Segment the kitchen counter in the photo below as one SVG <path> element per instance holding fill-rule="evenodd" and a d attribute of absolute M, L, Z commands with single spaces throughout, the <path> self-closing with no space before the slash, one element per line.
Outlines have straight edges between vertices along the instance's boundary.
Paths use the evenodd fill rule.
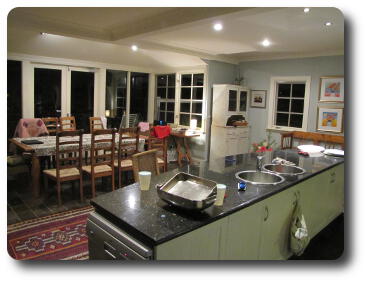
<path fill-rule="evenodd" d="M 264 159 L 264 164 L 270 163 L 273 158 L 280 157 L 290 161 L 305 169 L 306 173 L 297 177 L 292 181 L 286 181 L 278 185 L 262 187 L 250 188 L 246 192 L 237 191 L 237 181 L 235 177 L 235 172 L 246 170 L 255 170 L 256 164 L 256 155 L 252 153 L 222 158 L 213 158 L 208 162 L 201 162 L 195 165 L 190 165 L 156 176 L 152 177 L 150 191 L 140 191 L 138 184 L 133 184 L 110 193 L 99 196 L 91 201 L 97 212 L 135 238 L 152 247 L 187 233 L 252 205 L 309 178 L 344 162 L 344 158 L 327 156 L 311 158 L 302 156 L 293 150 L 280 150 L 282 151 L 267 152 Z M 222 183 L 227 185 L 226 197 L 223 206 L 212 206 L 200 212 L 187 212 L 167 204 L 158 197 L 155 184 L 162 183 L 179 172 L 184 172 L 212 180 L 218 183 Z"/>

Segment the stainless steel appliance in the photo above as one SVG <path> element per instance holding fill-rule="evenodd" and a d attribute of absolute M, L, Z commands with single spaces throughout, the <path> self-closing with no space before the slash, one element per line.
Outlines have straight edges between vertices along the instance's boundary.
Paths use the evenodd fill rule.
<path fill-rule="evenodd" d="M 202 210 L 210 206 L 215 203 L 217 192 L 217 186 L 216 182 L 202 178 L 189 174 L 182 172 L 180 172 L 172 178 L 162 185 L 157 185 L 157 191 L 160 198 L 168 203 L 176 206 L 182 208 L 189 210 Z"/>
<path fill-rule="evenodd" d="M 90 214 L 87 223 L 87 232 L 89 240 L 89 259 L 94 260 L 148 260 L 153 258 L 153 250 L 148 247 L 124 232 L 112 223 L 97 213 L 94 212 Z"/>

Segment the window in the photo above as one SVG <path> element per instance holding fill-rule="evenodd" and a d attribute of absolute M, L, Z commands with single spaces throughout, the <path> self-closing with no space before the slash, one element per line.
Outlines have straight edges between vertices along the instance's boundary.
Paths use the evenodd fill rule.
<path fill-rule="evenodd" d="M 90 129 L 89 124 L 89 117 L 94 117 L 94 87 L 95 73 L 88 71 L 83 71 L 71 70 L 70 94 L 71 96 L 71 115 L 75 116 L 77 128 L 79 129 L 83 129 L 85 133 L 89 133 Z"/>
<path fill-rule="evenodd" d="M 200 128 L 202 127 L 203 100 L 204 90 L 204 73 L 199 73 L 197 74 L 182 74 L 181 77 L 180 95 L 179 116 L 179 124 L 185 126 L 189 126 L 191 119 L 197 119 L 197 127 Z"/>
<path fill-rule="evenodd" d="M 125 71 L 110 70 L 106 70 L 106 105 L 105 110 L 109 112 L 105 115 L 115 119 L 117 117 L 121 119 L 122 115 L 126 110 L 127 86 L 127 72 Z"/>
<path fill-rule="evenodd" d="M 60 69 L 40 68 L 34 68 L 34 113 L 35 117 L 39 118 L 48 117 L 60 117 L 61 113 L 61 94 L 62 76 L 62 72 Z"/>
<path fill-rule="evenodd" d="M 148 103 L 148 98 L 149 74 L 145 73 L 140 73 L 132 72 L 131 75 L 131 79 L 130 102 L 130 114 L 137 114 L 139 118 L 139 121 L 147 121 Z"/>
<path fill-rule="evenodd" d="M 22 118 L 22 62 L 18 61 L 8 60 L 7 63 L 7 137 L 9 138 L 13 137 L 16 126 L 20 118 Z"/>
<path fill-rule="evenodd" d="M 271 79 L 270 100 L 269 119 L 268 124 L 269 128 L 288 130 L 300 130 L 307 131 L 307 118 L 309 101 L 310 85 L 311 77 L 274 77 Z"/>
<path fill-rule="evenodd" d="M 166 75 L 156 75 L 156 82 L 157 90 L 156 88 L 157 100 L 157 119 L 162 120 L 168 123 L 174 123 L 175 98 L 175 74 L 170 74 Z"/>

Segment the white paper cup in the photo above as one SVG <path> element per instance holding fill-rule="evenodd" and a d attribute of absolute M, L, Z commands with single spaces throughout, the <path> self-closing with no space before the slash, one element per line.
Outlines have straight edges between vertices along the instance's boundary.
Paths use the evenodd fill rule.
<path fill-rule="evenodd" d="M 151 173 L 150 171 L 140 171 L 139 174 L 139 179 L 140 189 L 143 190 L 149 190 L 150 187 Z"/>
<path fill-rule="evenodd" d="M 226 190 L 226 185 L 222 184 L 217 184 L 217 195 L 216 200 L 214 204 L 214 205 L 218 206 L 222 206 L 223 204 L 225 194 Z"/>

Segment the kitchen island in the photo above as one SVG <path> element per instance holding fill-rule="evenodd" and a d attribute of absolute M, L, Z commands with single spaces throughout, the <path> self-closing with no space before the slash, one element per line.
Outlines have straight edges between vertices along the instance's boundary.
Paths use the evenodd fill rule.
<path fill-rule="evenodd" d="M 143 258 L 156 259 L 284 259 L 292 255 L 289 246 L 289 229 L 294 206 L 297 201 L 301 204 L 310 236 L 313 237 L 343 211 L 344 201 L 344 158 L 328 156 L 310 158 L 299 155 L 295 150 L 283 150 L 266 153 L 264 163 L 270 163 L 277 156 L 292 162 L 306 170 L 304 174 L 277 185 L 252 187 L 243 192 L 237 189 L 236 171 L 254 170 L 256 166 L 256 154 L 250 154 L 213 158 L 208 162 L 201 162 L 195 165 L 190 165 L 153 177 L 149 191 L 141 191 L 137 183 L 100 196 L 91 201 L 96 211 L 97 219 L 90 219 L 95 223 L 88 223 L 88 233 L 90 244 L 90 258 L 131 258 L 126 250 L 120 252 L 116 245 L 122 234 L 134 241 L 123 244 L 132 254 L 137 250 L 136 246 L 144 248 Z M 155 185 L 165 182 L 180 171 L 228 185 L 223 206 L 212 206 L 200 212 L 188 212 L 169 205 L 158 197 Z M 113 244 L 100 235 L 105 231 L 116 242 Z M 97 227 L 103 222 L 104 229 Z M 93 224 L 99 232 L 95 233 Z M 113 227 L 106 231 L 106 226 Z M 103 253 L 110 256 L 103 257 Z"/>

